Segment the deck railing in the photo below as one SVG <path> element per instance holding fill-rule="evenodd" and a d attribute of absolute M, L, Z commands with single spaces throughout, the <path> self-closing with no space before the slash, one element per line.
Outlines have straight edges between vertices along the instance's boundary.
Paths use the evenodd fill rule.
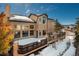
<path fill-rule="evenodd" d="M 17 50 L 16 48 L 18 55 L 28 55 L 37 51 L 47 46 L 52 43 L 57 42 L 59 40 L 61 40 L 65 38 L 65 34 L 63 33 L 57 33 L 59 34 L 52 35 L 49 37 L 40 41 L 41 42 L 35 42 L 28 44 L 20 46 L 22 45 L 18 45 L 18 46 Z"/>

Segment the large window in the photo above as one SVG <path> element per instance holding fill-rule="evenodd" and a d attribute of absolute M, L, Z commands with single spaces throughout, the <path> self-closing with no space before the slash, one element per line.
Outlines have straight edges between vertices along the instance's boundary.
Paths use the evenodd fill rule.
<path fill-rule="evenodd" d="M 17 32 L 16 31 L 14 37 L 16 38 L 20 38 L 20 31 Z"/>
<path fill-rule="evenodd" d="M 43 24 L 45 24 L 45 19 L 43 19 Z"/>
<path fill-rule="evenodd" d="M 34 35 L 34 30 L 30 30 L 30 36 Z"/>
<path fill-rule="evenodd" d="M 46 22 L 46 17 L 43 17 L 43 24 L 47 23 Z"/>
<path fill-rule="evenodd" d="M 47 20 L 47 17 L 45 16 L 43 16 L 39 18 L 39 22 L 45 24 Z"/>
<path fill-rule="evenodd" d="M 43 31 L 43 35 L 46 35 L 46 31 L 44 29 Z"/>
<path fill-rule="evenodd" d="M 30 25 L 30 29 L 34 29 L 34 25 Z"/>
<path fill-rule="evenodd" d="M 27 37 L 28 35 L 28 31 L 23 31 L 22 33 L 23 37 Z"/>
<path fill-rule="evenodd" d="M 39 31 L 39 35 L 41 36 L 41 31 Z"/>

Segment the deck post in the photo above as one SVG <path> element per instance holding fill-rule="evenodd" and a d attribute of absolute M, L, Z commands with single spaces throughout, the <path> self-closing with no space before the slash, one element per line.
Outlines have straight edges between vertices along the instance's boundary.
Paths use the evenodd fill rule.
<path fill-rule="evenodd" d="M 13 56 L 18 56 L 18 42 L 14 42 L 13 45 Z"/>
<path fill-rule="evenodd" d="M 20 38 L 22 38 L 22 24 L 20 27 L 21 30 L 20 31 Z"/>

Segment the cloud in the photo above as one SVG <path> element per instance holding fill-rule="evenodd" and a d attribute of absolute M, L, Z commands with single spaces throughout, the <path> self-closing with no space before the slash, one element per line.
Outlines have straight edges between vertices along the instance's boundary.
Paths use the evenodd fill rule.
<path fill-rule="evenodd" d="M 31 12 L 30 8 L 29 10 L 28 8 L 25 13 L 27 14 Z"/>
<path fill-rule="evenodd" d="M 27 15 L 28 16 L 32 11 L 29 9 L 27 9 L 25 13 L 25 15 Z"/>

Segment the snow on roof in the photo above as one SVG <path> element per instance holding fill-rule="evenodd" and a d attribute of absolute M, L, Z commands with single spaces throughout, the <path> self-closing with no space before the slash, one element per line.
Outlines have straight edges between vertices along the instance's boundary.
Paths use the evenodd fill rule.
<path fill-rule="evenodd" d="M 27 39 L 22 39 L 17 41 L 19 45 L 24 45 L 35 42 L 40 42 L 40 40 L 45 39 L 47 38 L 25 38 Z"/>
<path fill-rule="evenodd" d="M 25 16 L 16 15 L 12 15 L 14 16 L 10 17 L 10 20 L 22 21 L 25 21 L 32 22 L 34 21 L 29 18 Z"/>

